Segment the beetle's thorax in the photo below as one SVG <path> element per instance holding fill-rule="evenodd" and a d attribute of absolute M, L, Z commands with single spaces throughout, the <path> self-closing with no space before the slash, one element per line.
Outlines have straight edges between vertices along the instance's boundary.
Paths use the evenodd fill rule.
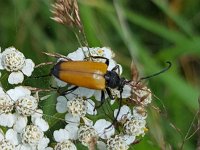
<path fill-rule="evenodd" d="M 107 72 L 104 76 L 104 77 L 106 81 L 106 86 L 112 88 L 112 89 L 116 88 L 120 90 L 122 90 L 125 84 L 125 78 L 120 78 L 120 76 L 114 71 L 107 71 Z"/>

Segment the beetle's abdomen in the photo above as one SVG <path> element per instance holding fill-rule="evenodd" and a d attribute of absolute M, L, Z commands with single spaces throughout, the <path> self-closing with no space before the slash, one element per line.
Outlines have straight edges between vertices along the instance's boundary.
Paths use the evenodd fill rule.
<path fill-rule="evenodd" d="M 99 90 L 105 89 L 105 80 L 104 76 L 107 70 L 107 66 L 105 63 L 88 61 L 59 61 L 54 67 L 52 71 L 52 74 L 61 80 L 70 84 L 82 87 Z"/>

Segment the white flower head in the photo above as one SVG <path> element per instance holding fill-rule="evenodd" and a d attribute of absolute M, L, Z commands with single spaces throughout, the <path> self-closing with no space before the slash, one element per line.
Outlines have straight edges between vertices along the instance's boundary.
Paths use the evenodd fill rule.
<path fill-rule="evenodd" d="M 54 150 L 77 150 L 77 149 L 74 143 L 73 143 L 69 140 L 65 140 L 65 141 L 57 143 L 55 147 L 54 146 Z"/>
<path fill-rule="evenodd" d="M 14 103 L 11 99 L 6 93 L 2 93 L 2 95 L 0 92 L 0 114 L 5 113 L 11 113 L 13 109 L 14 105 Z"/>
<path fill-rule="evenodd" d="M 32 96 L 28 95 L 22 97 L 20 97 L 16 103 L 15 105 L 16 107 L 16 111 L 20 114 L 24 116 L 29 116 L 33 114 L 36 110 L 38 106 L 38 102 L 36 98 Z"/>
<path fill-rule="evenodd" d="M 33 145 L 37 145 L 39 142 L 44 136 L 44 134 L 40 128 L 34 125 L 30 125 L 26 126 L 26 127 L 22 133 L 22 143 L 27 144 Z"/>
<path fill-rule="evenodd" d="M 143 119 L 135 119 L 133 118 L 129 120 L 124 124 L 124 130 L 126 134 L 136 136 L 140 136 L 140 135 L 144 136 L 145 132 L 147 129 L 145 126 L 146 126 L 146 121 Z"/>
<path fill-rule="evenodd" d="M 134 95 L 135 98 L 133 100 L 137 103 L 143 106 L 147 106 L 150 102 L 151 104 L 152 98 L 151 90 L 149 89 L 145 86 L 141 89 L 136 89 L 134 92 L 135 97 Z"/>
<path fill-rule="evenodd" d="M 90 48 L 88 54 L 90 51 L 91 56 L 99 56 L 104 57 L 108 59 L 112 59 L 115 55 L 111 50 L 110 48 L 106 47 L 101 47 L 103 48 L 97 47 L 93 48 Z"/>
<path fill-rule="evenodd" d="M 3 150 L 15 150 L 15 145 L 14 145 L 9 141 L 5 139 L 4 139 L 0 141 L 0 149 Z"/>
<path fill-rule="evenodd" d="M 82 144 L 88 147 L 90 147 L 91 143 L 92 144 L 96 145 L 97 139 L 98 141 L 98 136 L 96 130 L 92 127 L 84 125 L 85 126 L 81 126 L 78 132 L 78 136 L 79 142 L 80 140 Z"/>
<path fill-rule="evenodd" d="M 124 138 L 118 135 L 116 135 L 112 138 L 109 138 L 107 141 L 107 149 L 110 150 L 119 150 L 117 149 L 124 150 L 128 150 L 129 147 L 125 141 Z"/>
<path fill-rule="evenodd" d="M 31 59 L 26 59 L 24 55 L 19 51 L 13 47 L 8 47 L 10 48 L 6 48 L 1 54 L 0 52 L 0 69 L 4 69 L 10 72 L 12 72 L 11 73 L 8 78 L 8 82 L 11 84 L 15 84 L 22 83 L 24 79 L 24 75 L 28 76 L 32 76 L 31 75 L 34 69 L 35 64 L 34 63 Z"/>
<path fill-rule="evenodd" d="M 86 101 L 79 97 L 78 97 L 74 100 L 70 101 L 69 100 L 67 104 L 68 110 L 73 116 L 79 116 L 81 117 L 86 115 L 87 109 L 87 105 Z"/>

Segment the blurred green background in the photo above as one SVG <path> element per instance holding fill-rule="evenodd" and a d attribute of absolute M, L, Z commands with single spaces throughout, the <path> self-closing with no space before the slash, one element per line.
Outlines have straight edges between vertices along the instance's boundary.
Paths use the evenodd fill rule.
<path fill-rule="evenodd" d="M 144 149 L 152 150 L 161 149 L 180 149 L 184 141 L 183 149 L 192 150 L 196 148 L 198 136 L 195 133 L 191 138 L 187 139 L 197 128 L 197 118 L 194 118 L 198 110 L 198 101 L 200 82 L 200 0 L 194 0 L 123 0 L 80 0 L 79 3 L 81 17 L 85 30 L 88 42 L 90 47 L 104 46 L 111 47 L 116 54 L 116 61 L 124 66 L 123 74 L 126 78 L 131 79 L 131 71 L 130 67 L 132 60 L 136 63 L 140 72 L 141 76 L 149 75 L 158 71 L 165 67 L 165 61 L 171 61 L 173 65 L 171 69 L 163 74 L 146 81 L 152 91 L 159 99 L 154 98 L 152 104 L 148 110 L 148 125 L 149 131 L 139 144 L 132 146 L 132 148 L 137 150 Z M 10 46 L 14 46 L 25 54 L 26 57 L 33 59 L 36 64 L 51 60 L 40 52 L 44 51 L 60 53 L 66 55 L 70 52 L 77 49 L 79 45 L 72 31 L 50 19 L 52 15 L 50 11 L 52 1 L 48 0 L 9 0 L 0 2 L 0 46 L 4 49 Z M 47 73 L 49 69 L 42 68 L 38 71 L 42 74 Z M 49 81 L 45 79 L 42 84 Z M 157 106 L 161 112 L 156 111 Z M 186 135 L 191 126 L 191 131 Z M 3 83 L 3 78 L 0 79 Z"/>

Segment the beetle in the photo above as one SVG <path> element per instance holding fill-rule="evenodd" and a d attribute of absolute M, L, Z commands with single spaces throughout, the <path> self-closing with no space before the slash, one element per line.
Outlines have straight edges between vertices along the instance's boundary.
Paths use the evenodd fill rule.
<path fill-rule="evenodd" d="M 101 62 L 89 61 L 69 61 L 71 60 L 66 61 L 62 60 L 60 61 L 56 64 L 54 66 L 51 70 L 51 74 L 57 78 L 63 81 L 72 85 L 76 85 L 72 88 L 67 90 L 61 93 L 61 95 L 65 95 L 73 91 L 79 87 L 83 87 L 96 90 L 101 90 L 101 104 L 95 108 L 101 107 L 100 106 L 104 103 L 105 97 L 105 90 L 110 98 L 110 99 L 114 99 L 112 94 L 111 93 L 110 89 L 115 89 L 119 90 L 120 94 L 119 103 L 119 108 L 116 116 L 113 122 L 114 123 L 115 123 L 120 111 L 120 109 L 122 105 L 122 95 L 123 89 L 125 85 L 130 83 L 132 81 L 130 80 L 124 79 L 126 78 L 120 76 L 117 72 L 117 69 L 119 72 L 119 65 L 116 65 L 110 72 L 108 69 L 109 63 L 109 59 L 99 56 L 93 56 L 91 57 L 97 59 L 95 58 L 106 59 L 105 63 Z M 159 74 L 166 71 L 167 70 L 171 67 L 171 62 L 166 62 L 170 65 L 159 72 L 149 76 L 141 78 L 142 79 L 150 78 L 151 77 Z"/>
<path fill-rule="evenodd" d="M 117 65 L 110 71 L 108 71 L 109 61 L 107 58 L 99 56 L 91 56 L 96 59 L 96 58 L 105 59 L 105 64 L 104 62 L 86 61 L 60 61 L 56 64 L 54 66 L 51 71 L 51 74 L 57 78 L 63 81 L 72 85 L 76 86 L 60 94 L 64 95 L 75 90 L 75 89 L 79 87 L 83 87 L 96 90 L 101 90 L 101 106 L 103 103 L 105 98 L 105 94 L 104 92 L 106 91 L 110 98 L 114 99 L 109 88 L 114 89 L 116 89 L 120 91 L 120 96 L 123 91 L 123 88 L 128 81 L 123 77 L 120 77 L 118 73 L 117 74 L 117 70 L 119 70 L 119 65 Z"/>

